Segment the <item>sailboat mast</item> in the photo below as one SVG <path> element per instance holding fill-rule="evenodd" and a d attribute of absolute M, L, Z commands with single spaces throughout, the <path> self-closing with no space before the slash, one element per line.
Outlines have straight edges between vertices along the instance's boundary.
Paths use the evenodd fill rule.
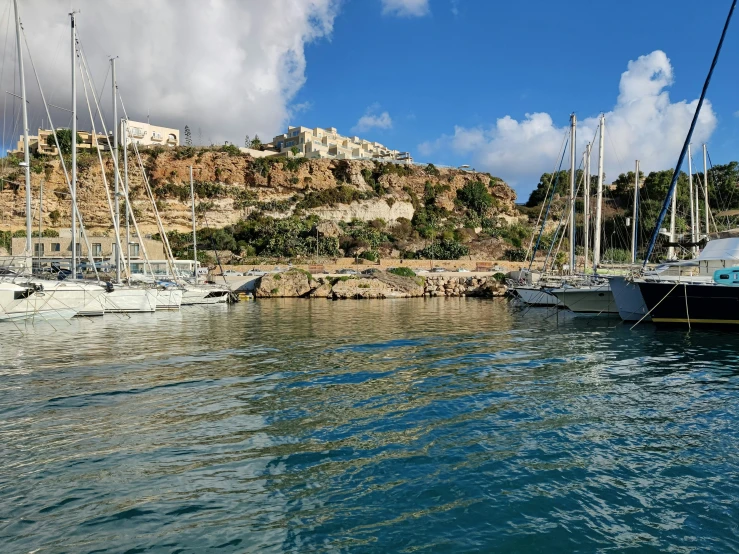
<path fill-rule="evenodd" d="M 30 168 L 29 135 L 26 92 L 21 41 L 21 33 L 20 18 L 17 4 L 17 0 L 14 1 L 17 47 L 21 92 L 22 108 L 24 155 L 24 169 L 26 200 L 26 254 L 31 256 L 32 248 L 31 236 L 32 234 L 32 218 L 31 195 Z"/>
<path fill-rule="evenodd" d="M 639 192 L 639 178 L 640 164 L 639 160 L 636 160 L 635 165 L 635 172 L 634 195 L 633 205 L 632 224 L 631 253 L 631 258 L 632 264 L 636 264 L 637 244 L 637 220 L 638 214 Z"/>
<path fill-rule="evenodd" d="M 591 143 L 587 143 L 585 151 L 583 189 L 583 196 L 584 202 L 583 213 L 584 247 L 584 270 L 587 270 L 589 253 L 590 239 L 589 235 L 590 219 L 590 167 Z"/>
<path fill-rule="evenodd" d="M 570 156 L 571 167 L 570 170 L 570 187 L 569 196 L 570 204 L 569 231 L 570 252 L 569 261 L 569 271 L 571 274 L 575 272 L 575 236 L 576 232 L 575 223 L 575 187 L 576 177 L 575 173 L 576 143 L 576 116 L 573 112 L 571 116 Z"/>
<path fill-rule="evenodd" d="M 604 151 L 605 117 L 602 113 L 600 119 L 599 144 L 598 179 L 596 198 L 596 214 L 594 242 L 593 261 L 594 272 L 597 272 L 601 257 L 601 231 L 603 184 Z"/>
<path fill-rule="evenodd" d="M 76 198 L 77 176 L 77 145 L 76 141 L 77 133 L 76 97 L 77 93 L 76 66 L 76 39 L 75 16 L 74 12 L 70 13 L 71 25 L 72 89 L 72 112 L 71 145 L 71 200 L 72 208 L 71 213 L 72 217 L 71 228 L 72 239 L 71 244 L 71 272 L 72 278 L 76 278 L 77 260 L 77 245 Z"/>
<path fill-rule="evenodd" d="M 673 192 L 671 201 L 670 224 L 670 243 L 675 243 L 676 239 L 675 221 L 676 217 L 676 209 L 677 191 L 677 187 Z M 668 254 L 667 256 L 669 260 L 675 259 L 675 250 L 673 245 L 668 248 Z"/>
<path fill-rule="evenodd" d="M 688 155 L 688 170 L 689 192 L 690 214 L 691 236 L 691 242 L 696 243 L 696 228 L 695 230 L 696 216 L 692 172 L 692 163 L 691 148 L 688 144 L 687 157 Z M 692 245 L 691 250 L 695 256 L 696 253 L 696 247 Z"/>
<path fill-rule="evenodd" d="M 127 119 L 121 120 L 123 143 L 124 177 L 124 190 L 126 201 L 125 218 L 126 216 L 126 257 L 130 269 L 130 205 L 129 185 L 127 145 L 128 130 Z"/>
<path fill-rule="evenodd" d="M 120 237 L 120 206 L 119 175 L 118 162 L 119 158 L 118 145 L 118 126 L 119 124 L 117 114 L 117 87 L 115 58 L 111 58 L 112 88 L 113 118 L 113 151 L 114 173 L 114 230 L 118 238 Z M 120 284 L 121 278 L 121 253 L 119 248 L 116 248 L 115 262 L 116 268 L 116 282 Z"/>
<path fill-rule="evenodd" d="M 191 199 L 192 224 L 193 242 L 194 277 L 196 286 L 198 283 L 197 250 L 196 226 L 195 211 L 194 186 L 193 175 L 193 169 L 190 165 L 190 177 Z"/>
<path fill-rule="evenodd" d="M 708 179 L 707 156 L 707 147 L 705 143 L 703 145 L 703 155 L 704 177 L 704 201 L 705 223 L 705 227 L 706 237 L 708 237 L 710 231 L 709 228 L 709 208 L 708 185 Z"/>

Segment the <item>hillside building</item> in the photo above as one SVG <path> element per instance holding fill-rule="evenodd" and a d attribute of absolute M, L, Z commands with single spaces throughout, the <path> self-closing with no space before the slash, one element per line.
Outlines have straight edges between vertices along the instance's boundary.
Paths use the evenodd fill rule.
<path fill-rule="evenodd" d="M 409 153 L 390 149 L 378 142 L 369 141 L 356 136 L 343 136 L 339 134 L 336 128 L 309 128 L 300 126 L 296 127 L 290 126 L 285 134 L 275 136 L 270 144 L 265 145 L 266 148 L 282 153 L 292 152 L 293 147 L 298 149 L 298 154 L 310 158 L 363 159 L 379 159 L 405 161 L 411 163 L 412 159 Z"/>

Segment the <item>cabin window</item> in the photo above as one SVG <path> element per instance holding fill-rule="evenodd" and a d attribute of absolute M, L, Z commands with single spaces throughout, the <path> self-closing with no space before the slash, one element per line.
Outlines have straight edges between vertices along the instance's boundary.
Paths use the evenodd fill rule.
<path fill-rule="evenodd" d="M 721 274 L 720 276 L 719 274 L 719 279 L 724 280 L 728 280 L 729 278 L 729 276 L 725 274 Z"/>

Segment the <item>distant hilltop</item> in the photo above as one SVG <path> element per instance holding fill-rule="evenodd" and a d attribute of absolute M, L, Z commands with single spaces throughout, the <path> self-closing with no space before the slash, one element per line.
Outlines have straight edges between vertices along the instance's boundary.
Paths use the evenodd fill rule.
<path fill-rule="evenodd" d="M 518 221 L 514 192 L 504 181 L 487 173 L 393 161 L 341 159 L 312 159 L 302 156 L 254 157 L 231 145 L 220 147 L 152 147 L 142 150 L 142 159 L 160 215 L 167 230 L 186 232 L 191 228 L 190 169 L 192 165 L 198 227 L 221 228 L 249 219 L 264 217 L 275 220 L 316 216 L 325 222 L 380 221 L 390 229 L 400 225 L 403 229 L 392 236 L 404 238 L 394 248 L 405 248 L 412 252 L 427 246 L 429 237 L 444 236 L 461 243 L 471 243 L 479 238 L 492 255 L 499 255 L 506 246 L 496 239 L 491 227 Z M 38 207 L 39 185 L 44 182 L 42 216 L 44 229 L 65 228 L 70 226 L 70 206 L 68 189 L 57 158 L 32 158 L 33 204 Z M 110 235 L 112 228 L 98 155 L 87 151 L 79 154 L 78 202 L 88 233 Z M 9 155 L 0 174 L 5 181 L 0 197 L 3 231 L 24 229 L 24 197 L 22 172 L 17 159 Z M 131 206 L 143 233 L 157 233 L 156 222 L 135 155 L 129 155 L 129 166 Z M 102 152 L 110 188 L 112 184 L 113 165 L 110 152 Z"/>

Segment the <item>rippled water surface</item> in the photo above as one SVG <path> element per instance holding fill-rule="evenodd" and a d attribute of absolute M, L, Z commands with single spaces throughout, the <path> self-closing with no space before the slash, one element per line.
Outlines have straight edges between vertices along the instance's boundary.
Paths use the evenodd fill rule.
<path fill-rule="evenodd" d="M 390 552 L 733 551 L 739 550 L 739 375 L 738 335 L 701 331 L 662 331 L 646 325 L 633 331 L 611 320 L 573 319 L 544 310 L 515 311 L 503 301 L 423 299 L 394 301 L 269 301 L 130 317 L 112 316 L 20 331 L 8 324 L 0 329 L 0 553 Z"/>

